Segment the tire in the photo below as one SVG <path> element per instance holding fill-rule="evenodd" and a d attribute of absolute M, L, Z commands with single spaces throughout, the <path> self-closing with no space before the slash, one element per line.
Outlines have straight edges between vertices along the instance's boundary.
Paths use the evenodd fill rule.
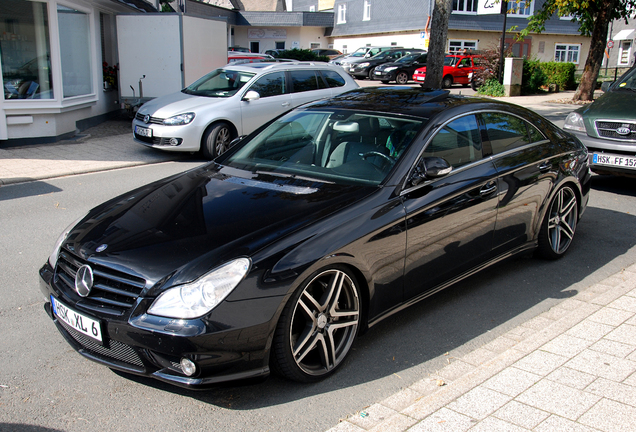
<path fill-rule="evenodd" d="M 234 139 L 234 134 L 229 124 L 222 122 L 223 123 L 218 123 L 211 126 L 205 131 L 202 141 L 202 153 L 205 158 L 211 160 L 217 157 L 226 151 L 229 147 L 230 142 Z"/>
<path fill-rule="evenodd" d="M 477 91 L 481 84 L 476 80 L 473 79 L 470 84 L 472 89 L 472 90 Z"/>
<path fill-rule="evenodd" d="M 573 240 L 578 220 L 578 201 L 577 196 L 573 189 L 568 186 L 564 186 L 557 192 L 552 201 L 545 216 L 539 233 L 537 255 L 543 258 L 553 260 L 561 258 L 568 250 Z"/>
<path fill-rule="evenodd" d="M 407 83 L 409 79 L 408 74 L 404 72 L 399 72 L 396 76 L 396 83 L 402 85 Z"/>
<path fill-rule="evenodd" d="M 389 81 L 385 80 L 380 81 L 383 83 L 381 84 L 389 84 Z"/>
<path fill-rule="evenodd" d="M 445 76 L 442 81 L 442 88 L 449 88 L 451 87 L 453 83 L 453 79 L 452 76 Z"/>
<path fill-rule="evenodd" d="M 349 352 L 357 333 L 360 323 L 360 295 L 355 278 L 343 267 L 333 267 L 316 272 L 305 281 L 292 297 L 283 310 L 274 335 L 270 364 L 274 372 L 290 380 L 302 382 L 315 382 L 330 376 L 341 365 Z"/>
<path fill-rule="evenodd" d="M 374 77 L 375 67 L 373 67 L 369 70 L 368 75 L 369 80 L 374 80 Z"/>

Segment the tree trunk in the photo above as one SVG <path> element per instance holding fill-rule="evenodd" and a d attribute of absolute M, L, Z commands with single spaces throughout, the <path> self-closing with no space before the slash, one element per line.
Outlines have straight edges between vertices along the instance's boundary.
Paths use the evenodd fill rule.
<path fill-rule="evenodd" d="M 446 50 L 449 18 L 452 8 L 452 0 L 435 0 L 434 5 L 431 22 L 431 32 L 426 67 L 426 75 L 424 83 L 424 87 L 431 88 L 442 88 L 443 66 Z"/>
<path fill-rule="evenodd" d="M 572 101 L 592 101 L 600 68 L 601 68 L 607 39 L 609 24 L 611 20 L 611 12 L 616 6 L 618 0 L 611 0 L 608 5 L 599 11 L 595 21 L 591 37 L 590 51 L 586 61 L 584 70 L 578 87 Z"/>

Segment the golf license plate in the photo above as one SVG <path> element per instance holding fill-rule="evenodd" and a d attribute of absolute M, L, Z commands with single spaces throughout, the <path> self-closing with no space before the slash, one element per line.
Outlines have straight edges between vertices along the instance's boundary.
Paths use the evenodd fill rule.
<path fill-rule="evenodd" d="M 425 77 L 418 76 L 417 75 L 416 80 L 420 81 L 424 81 L 425 79 Z"/>
<path fill-rule="evenodd" d="M 636 169 L 636 157 L 631 157 L 622 155 L 600 154 L 594 153 L 592 159 L 592 164 L 615 166 L 627 168 Z"/>
<path fill-rule="evenodd" d="M 135 133 L 140 136 L 148 137 L 152 137 L 152 129 L 139 126 L 136 125 L 135 128 Z"/>
<path fill-rule="evenodd" d="M 64 304 L 51 295 L 51 302 L 54 314 L 62 321 L 77 331 L 100 342 L 103 342 L 100 322 L 75 311 Z"/>

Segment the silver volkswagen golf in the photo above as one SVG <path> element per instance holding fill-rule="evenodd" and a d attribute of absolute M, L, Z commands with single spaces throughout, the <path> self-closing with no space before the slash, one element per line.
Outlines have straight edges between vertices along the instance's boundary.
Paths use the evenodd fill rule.
<path fill-rule="evenodd" d="M 170 151 L 193 152 L 201 151 L 205 157 L 211 159 L 223 153 L 234 138 L 250 133 L 268 121 L 285 112 L 304 103 L 336 95 L 358 87 L 354 80 L 341 68 L 326 63 L 308 62 L 288 62 L 284 63 L 254 63 L 230 65 L 214 70 L 181 91 L 151 100 L 140 107 L 133 121 L 133 133 L 136 141 L 154 148 Z"/>

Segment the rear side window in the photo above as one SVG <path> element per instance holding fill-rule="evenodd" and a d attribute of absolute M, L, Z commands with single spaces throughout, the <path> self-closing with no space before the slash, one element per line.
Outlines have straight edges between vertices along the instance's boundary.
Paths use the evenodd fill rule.
<path fill-rule="evenodd" d="M 313 70 L 293 70 L 295 71 L 290 71 L 293 89 L 292 92 L 296 93 L 315 90 L 326 87 L 322 80 L 319 80 L 316 74 Z"/>
<path fill-rule="evenodd" d="M 258 92 L 261 98 L 285 94 L 285 76 L 284 72 L 274 72 L 261 77 L 248 89 Z"/>
<path fill-rule="evenodd" d="M 326 81 L 328 86 L 332 88 L 335 87 L 340 87 L 345 85 L 346 83 L 345 79 L 335 71 L 327 70 L 321 70 L 320 72 Z"/>
<path fill-rule="evenodd" d="M 484 121 L 490 143 L 494 154 L 502 153 L 542 139 L 543 137 L 540 132 L 523 120 L 512 115 L 501 113 L 485 113 L 481 115 Z M 536 136 L 540 136 L 539 140 Z"/>

